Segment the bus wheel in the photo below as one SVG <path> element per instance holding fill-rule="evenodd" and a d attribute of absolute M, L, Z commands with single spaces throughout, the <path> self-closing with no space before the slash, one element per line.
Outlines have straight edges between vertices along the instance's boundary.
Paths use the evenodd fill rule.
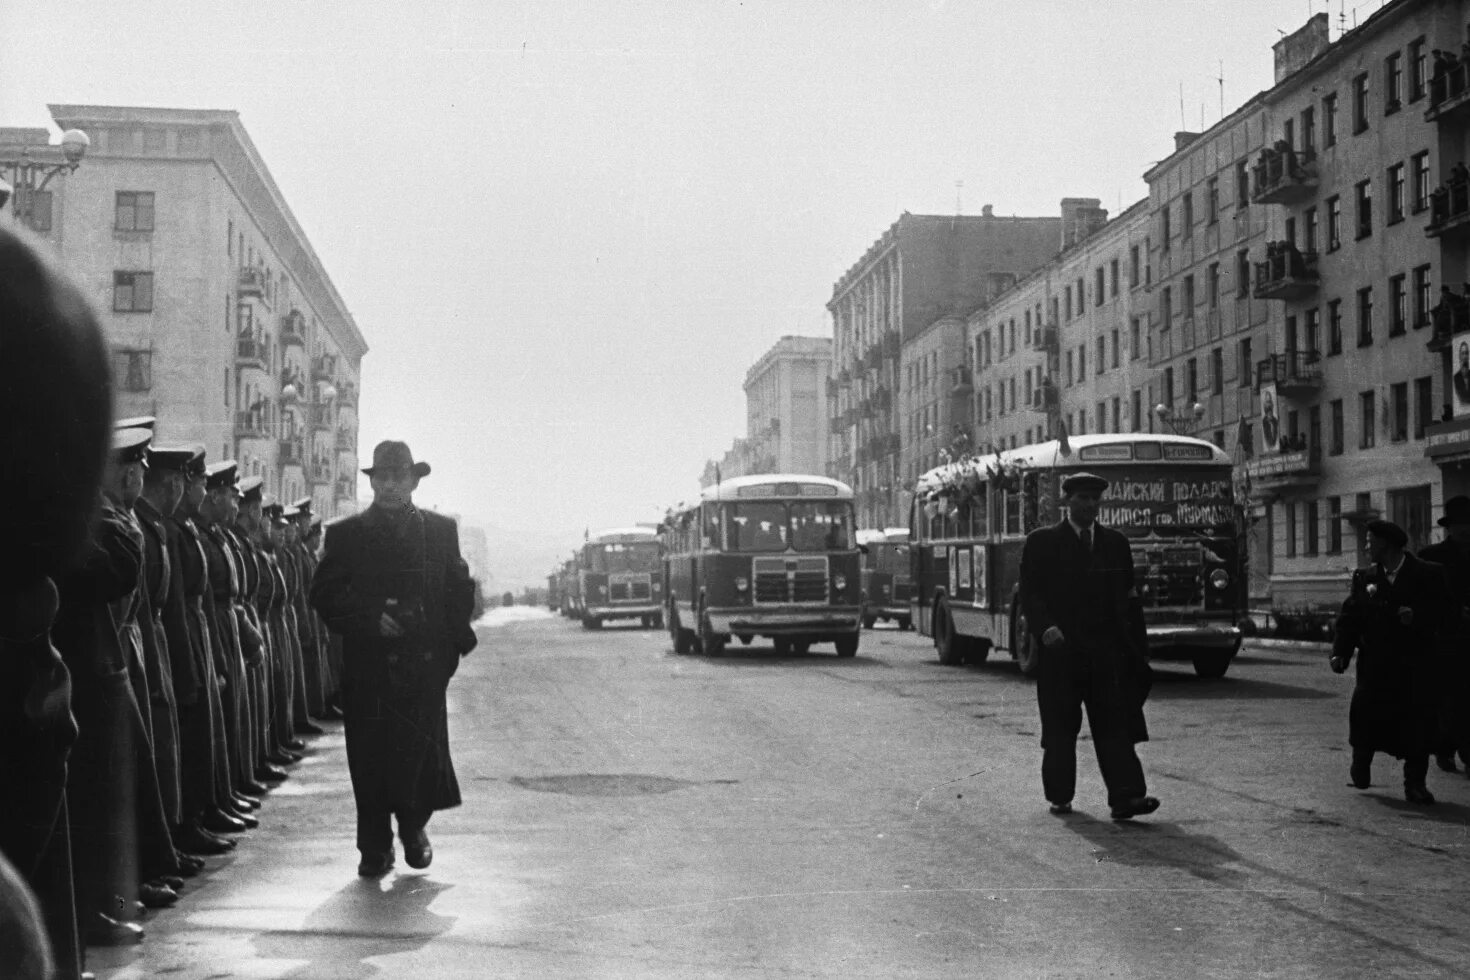
<path fill-rule="evenodd" d="M 1199 677 L 1213 679 L 1223 677 L 1227 671 L 1232 659 L 1231 653 L 1227 651 L 1210 651 L 1197 653 L 1192 658 L 1195 671 Z"/>
<path fill-rule="evenodd" d="M 912 629 L 912 620 L 910 616 L 901 616 L 896 619 L 898 629 L 901 631 L 907 631 Z"/>
<path fill-rule="evenodd" d="M 773 637 L 773 646 L 775 653 L 779 656 L 786 656 L 790 654 L 792 647 L 791 640 L 787 637 Z"/>
<path fill-rule="evenodd" d="M 656 613 L 651 617 L 651 621 L 654 628 L 662 628 L 664 625 L 664 619 L 662 613 Z"/>
<path fill-rule="evenodd" d="M 955 633 L 952 620 L 943 606 L 937 606 L 934 615 L 934 630 L 935 644 L 940 664 L 947 666 L 962 666 L 964 662 L 963 640 Z"/>
<path fill-rule="evenodd" d="M 838 658 L 850 658 L 855 657 L 859 646 L 860 638 L 859 632 L 838 637 L 835 642 L 836 651 Z"/>
<path fill-rule="evenodd" d="M 798 655 L 805 655 L 810 652 L 811 641 L 803 639 L 792 640 L 792 652 Z"/>
<path fill-rule="evenodd" d="M 669 629 L 674 651 L 678 655 L 686 655 L 692 652 L 694 637 L 691 632 L 682 628 L 677 612 L 671 612 L 669 619 Z"/>
<path fill-rule="evenodd" d="M 584 628 L 590 630 L 600 629 L 602 625 L 601 619 L 597 617 L 584 615 L 581 621 Z"/>
<path fill-rule="evenodd" d="M 740 634 L 736 634 L 741 644 L 747 646 L 753 641 L 753 635 L 748 633 L 744 633 Z"/>
<path fill-rule="evenodd" d="M 968 656 L 969 662 L 973 664 L 982 664 L 987 661 L 993 647 L 992 641 L 984 638 L 971 640 Z"/>
<path fill-rule="evenodd" d="M 1031 635 L 1024 615 L 1018 604 L 1013 606 L 1011 619 L 1012 625 L 1011 645 L 1012 653 L 1022 674 L 1028 676 L 1035 676 L 1040 666 L 1040 651 Z"/>
<path fill-rule="evenodd" d="M 864 615 L 862 618 L 862 627 L 869 630 L 873 629 L 877 618 L 876 616 L 868 615 Z"/>
<path fill-rule="evenodd" d="M 712 627 L 708 615 L 701 610 L 699 621 L 699 641 L 704 654 L 708 656 L 718 656 L 722 654 L 727 639 L 725 634 L 715 632 Z"/>

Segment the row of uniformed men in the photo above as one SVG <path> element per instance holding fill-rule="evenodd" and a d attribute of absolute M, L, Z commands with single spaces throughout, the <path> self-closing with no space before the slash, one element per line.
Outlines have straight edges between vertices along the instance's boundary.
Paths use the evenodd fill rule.
<path fill-rule="evenodd" d="M 207 464 L 204 446 L 154 446 L 151 416 L 118 421 L 103 489 L 102 516 L 89 562 L 60 586 L 61 604 L 51 635 L 71 672 L 78 739 L 71 754 L 68 788 L 77 922 L 88 946 L 139 941 L 137 910 L 173 904 L 185 879 L 203 870 L 203 856 L 222 853 L 235 847 L 234 835 L 256 825 L 261 796 L 300 758 L 301 735 L 321 734 L 316 719 L 339 720 L 340 655 L 307 599 L 321 527 L 307 497 L 288 507 L 265 500 L 260 476 L 240 477 L 234 460 Z"/>

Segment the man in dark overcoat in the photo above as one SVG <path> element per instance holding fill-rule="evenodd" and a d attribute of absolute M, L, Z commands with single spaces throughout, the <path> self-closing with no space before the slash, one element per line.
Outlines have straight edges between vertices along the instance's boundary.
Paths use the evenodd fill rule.
<path fill-rule="evenodd" d="M 1144 774 L 1134 746 L 1148 737 L 1142 706 L 1151 682 L 1143 620 L 1134 587 L 1134 569 L 1130 545 L 1124 534 L 1096 523 L 1101 496 L 1109 482 L 1093 473 L 1075 473 L 1061 483 L 1067 515 L 1057 524 L 1030 532 L 1023 548 L 1020 574 L 1021 602 L 1027 629 L 1042 652 L 1036 689 L 1042 725 L 1042 785 L 1053 814 L 1070 814 L 1076 779 L 1076 744 L 1085 708 L 1113 819 L 1126 820 L 1155 811 L 1160 802 L 1147 794 Z"/>
<path fill-rule="evenodd" d="M 1443 567 L 1417 558 L 1407 551 L 1407 534 L 1395 523 L 1378 519 L 1367 524 L 1370 565 L 1354 572 L 1349 595 L 1338 618 L 1330 666 L 1335 673 L 1343 673 L 1358 653 L 1357 677 L 1349 712 L 1352 784 L 1361 789 L 1370 786 L 1373 756 L 1380 751 L 1403 760 L 1405 800 L 1421 805 L 1436 802 L 1426 785 L 1428 758 L 1435 739 L 1438 703 L 1444 675 L 1439 639 L 1452 607 Z"/>
<path fill-rule="evenodd" d="M 1440 704 L 1439 741 L 1436 750 L 1438 765 L 1445 771 L 1456 771 L 1455 754 L 1470 771 L 1470 496 L 1459 495 L 1448 499 L 1438 525 L 1445 528 L 1445 540 L 1419 550 L 1420 559 L 1442 565 L 1448 581 L 1453 608 L 1440 637 L 1446 677 Z"/>
<path fill-rule="evenodd" d="M 375 500 L 366 511 L 330 526 L 311 590 L 311 601 L 333 631 L 342 635 L 345 730 L 349 765 L 357 808 L 357 845 L 362 855 L 358 874 L 370 877 L 387 873 L 395 861 L 390 817 L 396 817 L 407 863 L 414 868 L 428 867 L 433 853 L 424 828 L 434 811 L 457 806 L 461 800 L 449 752 L 446 688 L 460 658 L 476 645 L 470 622 L 475 587 L 460 553 L 457 528 L 451 519 L 415 508 L 411 495 L 431 467 L 415 460 L 405 442 L 385 441 L 376 446 L 369 474 Z"/>

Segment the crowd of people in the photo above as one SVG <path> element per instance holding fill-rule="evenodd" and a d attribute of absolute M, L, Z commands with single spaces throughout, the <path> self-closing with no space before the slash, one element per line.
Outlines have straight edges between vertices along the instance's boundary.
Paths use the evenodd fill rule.
<path fill-rule="evenodd" d="M 0 817 L 0 963 L 19 976 L 84 976 L 85 947 L 139 942 L 143 910 L 170 906 L 210 857 L 235 849 L 239 834 L 258 825 L 263 798 L 301 757 L 304 740 L 342 717 L 340 647 L 309 602 L 322 528 L 308 497 L 288 504 L 267 497 L 260 476 L 242 476 L 234 460 L 209 460 L 203 445 L 158 444 L 152 417 L 113 420 L 108 351 L 85 298 L 26 241 L 0 229 L 0 424 L 7 464 L 0 510 L 0 671 L 0 776 L 9 797 Z"/>

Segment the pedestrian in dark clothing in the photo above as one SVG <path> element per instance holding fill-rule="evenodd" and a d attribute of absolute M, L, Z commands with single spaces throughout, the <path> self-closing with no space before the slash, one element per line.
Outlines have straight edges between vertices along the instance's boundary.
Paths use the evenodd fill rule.
<path fill-rule="evenodd" d="M 1147 795 L 1144 775 L 1134 745 L 1149 738 L 1142 706 L 1151 682 L 1142 615 L 1134 589 L 1130 543 L 1122 533 L 1095 523 L 1101 496 L 1109 482 L 1093 474 L 1077 473 L 1061 483 L 1068 515 L 1055 525 L 1037 529 L 1027 536 L 1021 559 L 1021 601 L 1029 632 L 1042 651 L 1037 690 L 1042 730 L 1044 792 L 1054 814 L 1070 814 L 1076 779 L 1076 743 L 1085 707 L 1113 819 L 1124 820 L 1156 811 L 1160 801 Z"/>
<path fill-rule="evenodd" d="M 453 520 L 415 508 L 411 495 L 429 471 L 428 463 L 415 462 L 406 443 L 387 441 L 376 446 L 369 474 L 375 498 L 368 510 L 330 526 L 311 592 L 311 601 L 333 631 L 342 635 L 346 744 L 357 809 L 357 845 L 362 855 L 358 870 L 363 877 L 385 874 L 395 861 L 390 817 L 396 817 L 407 863 L 414 868 L 428 867 L 433 853 L 424 828 L 434 811 L 456 806 L 461 802 L 448 745 L 446 689 L 461 657 L 476 645 L 470 619 L 475 587 L 460 553 L 457 528 Z"/>
<path fill-rule="evenodd" d="M 1441 565 L 1445 571 L 1453 606 L 1441 636 L 1441 655 L 1446 673 L 1441 693 L 1438 740 L 1436 755 L 1438 765 L 1443 771 L 1456 772 L 1455 755 L 1470 770 L 1470 496 L 1460 495 L 1445 501 L 1444 514 L 1437 523 L 1446 530 L 1445 540 L 1419 550 L 1420 559 Z"/>
<path fill-rule="evenodd" d="M 1435 799 L 1426 786 L 1428 759 L 1433 743 L 1443 677 L 1439 634 L 1447 623 L 1451 603 L 1443 567 L 1420 560 L 1406 551 L 1407 535 L 1396 523 L 1376 519 L 1367 525 L 1371 565 L 1354 571 L 1350 593 L 1338 619 L 1330 666 L 1335 673 L 1344 673 L 1356 652 L 1359 656 L 1356 681 L 1349 712 L 1350 742 L 1353 752 L 1350 776 L 1353 785 L 1361 789 L 1371 785 L 1371 764 L 1377 751 L 1403 760 L 1405 799 L 1416 804 L 1433 804 Z"/>

